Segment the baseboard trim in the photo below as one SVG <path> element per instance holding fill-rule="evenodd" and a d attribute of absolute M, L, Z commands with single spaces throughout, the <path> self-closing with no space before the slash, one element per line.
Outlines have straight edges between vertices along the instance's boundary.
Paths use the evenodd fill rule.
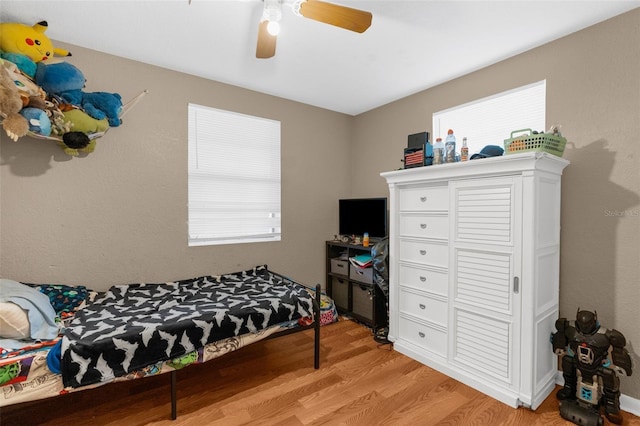
<path fill-rule="evenodd" d="M 620 399 L 620 408 L 624 411 L 628 412 L 637 416 L 640 416 L 640 400 L 623 394 L 621 394 Z"/>
<path fill-rule="evenodd" d="M 640 417 L 640 400 L 623 394 L 621 394 L 620 399 L 620 408 L 624 411 Z M 561 371 L 558 371 L 556 375 L 556 384 L 563 386 L 564 384 L 564 379 Z"/>

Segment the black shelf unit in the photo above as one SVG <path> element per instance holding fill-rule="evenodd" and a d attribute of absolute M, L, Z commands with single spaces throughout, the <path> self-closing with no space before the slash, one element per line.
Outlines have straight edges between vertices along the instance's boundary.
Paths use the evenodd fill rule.
<path fill-rule="evenodd" d="M 326 242 L 326 285 L 327 293 L 334 301 L 339 312 L 347 315 L 375 329 L 388 324 L 388 317 L 385 296 L 375 283 L 373 279 L 373 269 L 359 270 L 351 265 L 348 258 L 363 254 L 371 254 L 372 245 L 366 247 L 359 245 L 334 240 Z"/>

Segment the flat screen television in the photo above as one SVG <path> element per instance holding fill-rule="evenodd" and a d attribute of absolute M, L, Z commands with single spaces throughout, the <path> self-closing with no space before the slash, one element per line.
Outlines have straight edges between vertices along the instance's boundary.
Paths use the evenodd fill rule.
<path fill-rule="evenodd" d="M 339 235 L 349 235 L 361 236 L 368 232 L 370 238 L 375 239 L 379 239 L 387 236 L 388 232 L 387 209 L 387 198 L 355 198 L 351 199 L 339 199 Z"/>

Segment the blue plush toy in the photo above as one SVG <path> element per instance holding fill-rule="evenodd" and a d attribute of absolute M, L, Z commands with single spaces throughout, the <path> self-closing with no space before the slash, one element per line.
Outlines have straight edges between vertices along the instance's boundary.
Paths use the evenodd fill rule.
<path fill-rule="evenodd" d="M 38 64 L 35 76 L 35 83 L 49 94 L 59 94 L 65 91 L 70 90 L 82 89 L 84 87 L 86 80 L 83 74 L 78 68 L 67 62 L 61 62 L 48 65 L 41 63 Z"/>
<path fill-rule="evenodd" d="M 45 111 L 37 108 L 27 107 L 21 110 L 20 114 L 26 118 L 29 124 L 29 131 L 44 136 L 51 136 L 51 122 Z"/>
<path fill-rule="evenodd" d="M 81 106 L 84 111 L 94 119 L 99 120 L 107 118 L 110 126 L 115 128 L 121 124 L 119 116 L 122 110 L 122 105 L 121 96 L 116 93 L 98 92 L 86 93 L 79 90 L 68 90 L 60 93 L 60 96 L 67 102 L 73 105 Z"/>
<path fill-rule="evenodd" d="M 121 123 L 120 114 L 122 111 L 122 102 L 121 97 L 118 93 L 98 92 L 87 93 L 82 91 L 86 80 L 80 70 L 71 64 L 66 62 L 62 62 L 46 65 L 41 62 L 38 65 L 36 73 L 36 83 L 44 89 L 47 93 L 58 95 L 65 101 L 73 105 L 80 107 L 89 115 L 98 120 L 107 118 L 111 127 L 118 127 Z"/>
<path fill-rule="evenodd" d="M 0 58 L 7 60 L 15 64 L 19 70 L 32 79 L 34 78 L 36 71 L 36 63 L 29 57 L 25 55 L 17 53 L 11 53 L 0 51 Z"/>

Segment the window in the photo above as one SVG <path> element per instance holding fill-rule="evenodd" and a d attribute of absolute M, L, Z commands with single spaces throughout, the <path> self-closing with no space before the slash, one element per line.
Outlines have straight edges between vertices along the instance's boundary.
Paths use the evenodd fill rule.
<path fill-rule="evenodd" d="M 188 135 L 188 212 L 189 246 L 275 241 L 281 240 L 280 129 L 281 122 L 197 105 L 189 104 L 188 111 L 189 128 Z"/>
<path fill-rule="evenodd" d="M 462 144 L 462 138 L 467 136 L 469 151 L 469 156 L 480 151 L 485 145 L 497 145 L 504 148 L 504 140 L 510 138 L 511 132 L 522 129 L 530 129 L 540 131 L 545 131 L 546 96 L 546 80 L 534 83 L 461 105 L 442 111 L 433 114 L 433 142 L 437 137 L 441 137 L 444 143 L 448 129 L 453 129 L 456 136 L 456 148 L 458 152 Z"/>

